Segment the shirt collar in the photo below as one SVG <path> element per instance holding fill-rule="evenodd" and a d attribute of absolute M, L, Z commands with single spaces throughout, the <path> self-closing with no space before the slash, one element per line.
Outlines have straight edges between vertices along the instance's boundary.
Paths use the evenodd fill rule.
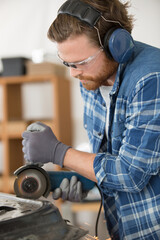
<path fill-rule="evenodd" d="M 119 64 L 115 80 L 113 87 L 110 93 L 110 97 L 112 95 L 116 95 L 114 94 L 118 93 L 120 87 L 121 81 L 121 75 L 124 69 L 126 64 Z"/>

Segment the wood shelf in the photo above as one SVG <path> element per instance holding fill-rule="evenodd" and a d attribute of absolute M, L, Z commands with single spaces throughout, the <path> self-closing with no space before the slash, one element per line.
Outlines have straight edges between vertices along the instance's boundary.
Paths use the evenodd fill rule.
<path fill-rule="evenodd" d="M 66 79 L 64 78 L 53 75 L 36 75 L 32 76 L 28 75 L 22 75 L 24 76 L 20 76 L 4 77 L 0 77 L 0 83 L 3 84 L 18 84 L 27 83 L 32 82 L 30 83 L 36 82 L 40 82 L 49 81 L 49 82 L 54 79 L 62 79 L 59 81 L 63 81 Z"/>
<path fill-rule="evenodd" d="M 5 133 L 8 138 L 19 138 L 23 137 L 21 136 L 23 131 L 25 131 L 28 124 L 26 123 L 28 122 L 22 121 L 8 121 L 10 122 L 6 123 Z"/>
<path fill-rule="evenodd" d="M 62 76 L 48 75 L 36 75 L 32 76 L 26 75 L 24 76 L 0 77 L 0 84 L 2 88 L 3 102 L 2 116 L 3 118 L 0 124 L 0 141 L 2 141 L 3 147 L 3 166 L 4 166 L 2 174 L 0 176 L 0 191 L 8 193 L 13 192 L 13 185 L 14 179 L 13 172 L 24 163 L 22 149 L 22 132 L 26 130 L 27 126 L 33 122 L 37 121 L 41 121 L 46 124 L 50 126 L 59 140 L 68 145 L 72 145 L 71 139 L 72 135 L 71 130 L 71 120 L 70 97 L 70 82 L 66 78 Z M 23 119 L 22 114 L 22 93 L 21 89 L 23 84 L 30 83 L 40 83 L 42 82 L 50 82 L 53 90 L 53 99 L 52 97 L 53 104 L 54 118 L 50 119 L 45 119 L 45 115 L 43 119 L 31 119 L 27 120 Z"/>
<path fill-rule="evenodd" d="M 2 137 L 2 128 L 3 130 L 2 126 L 1 121 L 0 124 L 0 141 Z"/>

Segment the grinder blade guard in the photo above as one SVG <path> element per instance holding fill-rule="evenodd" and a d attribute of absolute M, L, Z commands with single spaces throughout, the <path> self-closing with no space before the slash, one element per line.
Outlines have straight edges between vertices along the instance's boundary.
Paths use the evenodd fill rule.
<path fill-rule="evenodd" d="M 20 168 L 13 173 L 17 176 L 16 177 L 14 184 L 14 190 L 17 197 L 32 199 L 37 199 L 42 196 L 46 197 L 49 195 L 51 186 L 50 185 L 50 181 L 48 175 L 44 169 L 37 165 L 31 164 L 20 167 Z"/>

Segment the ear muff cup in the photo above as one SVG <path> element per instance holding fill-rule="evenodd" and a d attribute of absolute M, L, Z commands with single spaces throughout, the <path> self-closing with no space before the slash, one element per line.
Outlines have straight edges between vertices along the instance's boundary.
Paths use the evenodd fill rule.
<path fill-rule="evenodd" d="M 124 29 L 120 28 L 114 29 L 116 28 L 111 28 L 106 34 L 104 38 L 104 42 L 103 44 L 106 55 L 110 58 L 114 59 L 116 62 L 121 63 L 127 62 L 131 56 L 133 52 L 134 46 L 134 41 L 132 37 L 129 32 Z"/>

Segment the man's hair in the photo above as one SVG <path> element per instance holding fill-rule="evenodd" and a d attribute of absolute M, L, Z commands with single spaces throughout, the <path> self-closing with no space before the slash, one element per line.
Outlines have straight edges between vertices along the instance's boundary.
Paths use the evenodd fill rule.
<path fill-rule="evenodd" d="M 104 37 L 108 30 L 114 27 L 117 28 L 123 26 L 123 28 L 127 30 L 130 34 L 131 33 L 133 26 L 133 16 L 128 14 L 128 11 L 129 3 L 127 2 L 123 4 L 118 0 L 80 0 L 92 6 L 101 12 L 103 17 L 108 20 L 116 21 L 118 21 L 116 22 L 110 22 L 106 21 L 101 17 L 95 26 L 99 29 L 100 36 L 103 44 L 103 41 Z M 65 14 L 59 14 L 52 24 L 51 25 L 48 31 L 48 38 L 52 41 L 56 42 L 61 43 L 66 40 L 70 37 L 73 37 L 78 35 L 85 34 L 89 37 L 90 40 L 93 45 L 98 46 L 100 45 L 96 29 L 92 28 L 82 21 L 72 16 Z M 118 22 L 120 22 L 121 26 L 117 23 Z"/>

